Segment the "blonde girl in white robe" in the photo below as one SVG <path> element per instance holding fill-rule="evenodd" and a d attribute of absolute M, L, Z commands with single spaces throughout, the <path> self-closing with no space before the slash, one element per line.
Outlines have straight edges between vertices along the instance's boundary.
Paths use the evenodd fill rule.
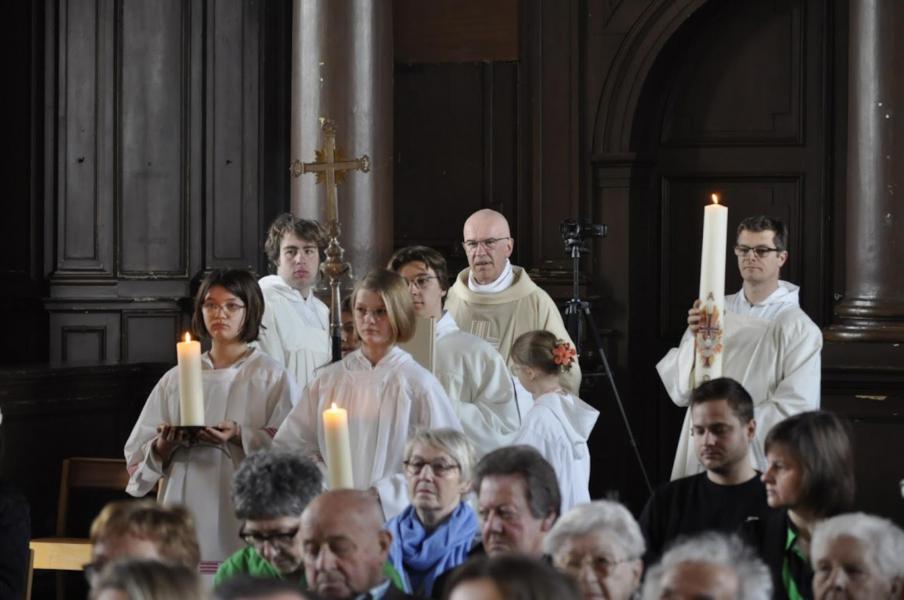
<path fill-rule="evenodd" d="M 164 375 L 152 391 L 125 446 L 125 455 L 130 476 L 127 492 L 134 496 L 145 496 L 162 477 L 161 501 L 165 504 L 183 504 L 193 512 L 201 551 L 201 572 L 206 573 L 242 546 L 238 536 L 240 524 L 235 517 L 230 491 L 234 471 L 247 453 L 270 446 L 274 433 L 291 408 L 292 398 L 299 392 L 286 370 L 267 355 L 249 345 L 258 335 L 263 309 L 262 294 L 253 276 L 245 271 L 213 271 L 203 282 L 196 298 L 192 327 L 197 336 L 210 338 L 213 348 L 202 356 L 202 377 L 205 429 L 200 432 L 201 444 L 182 444 L 174 427 L 180 423 L 178 371 L 175 367 Z"/>
<path fill-rule="evenodd" d="M 534 397 L 534 405 L 525 415 L 521 428 L 512 443 L 530 445 L 537 449 L 553 467 L 558 478 L 562 501 L 561 513 L 565 513 L 573 506 L 590 501 L 589 489 L 590 455 L 587 440 L 599 415 L 598 411 L 577 397 L 564 390 L 560 384 L 561 373 L 569 369 L 576 361 L 575 349 L 569 342 L 557 339 L 550 331 L 535 330 L 521 335 L 514 342 L 511 355 L 514 372 L 523 386 Z"/>
<path fill-rule="evenodd" d="M 322 464 L 326 451 L 321 413 L 332 405 L 347 409 L 352 456 L 353 481 L 357 489 L 371 489 L 378 495 L 386 520 L 398 514 L 409 504 L 402 467 L 406 442 L 417 430 L 444 428 L 463 429 L 440 382 L 395 343 L 411 339 L 415 326 L 415 313 L 405 280 L 395 272 L 379 269 L 370 272 L 356 287 L 351 296 L 356 331 L 362 346 L 321 371 L 303 392 L 301 399 L 277 432 L 274 444 L 284 448 L 300 450 Z"/>

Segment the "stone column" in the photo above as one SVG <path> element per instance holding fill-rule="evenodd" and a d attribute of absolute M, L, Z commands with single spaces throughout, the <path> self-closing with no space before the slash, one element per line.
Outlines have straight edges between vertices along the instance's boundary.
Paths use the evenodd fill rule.
<path fill-rule="evenodd" d="M 836 324 L 825 331 L 827 339 L 836 341 L 904 342 L 904 202 L 904 170 L 900 167 L 904 156 L 904 74 L 901 70 L 904 56 L 904 3 L 899 0 L 850 0 L 849 80 L 849 105 L 846 219 L 846 281 L 844 298 L 836 308 Z"/>
<path fill-rule="evenodd" d="M 337 128 L 336 146 L 347 157 L 369 155 L 372 167 L 370 173 L 351 172 L 338 190 L 340 220 L 342 224 L 341 244 L 346 250 L 345 259 L 351 263 L 354 277 L 360 278 L 371 268 L 385 265 L 393 246 L 393 196 L 392 175 L 393 153 L 393 63 L 392 0 L 294 0 L 293 13 L 291 160 L 313 161 L 316 149 L 321 148 L 320 118 L 333 118 Z M 291 181 L 291 208 L 296 217 L 323 219 L 325 214 L 325 194 L 312 175 L 303 175 Z"/>

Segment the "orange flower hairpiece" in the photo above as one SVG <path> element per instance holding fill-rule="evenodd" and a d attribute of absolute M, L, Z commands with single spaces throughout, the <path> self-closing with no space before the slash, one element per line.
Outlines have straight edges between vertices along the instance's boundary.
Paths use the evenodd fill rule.
<path fill-rule="evenodd" d="M 552 351 L 554 363 L 559 366 L 560 370 L 565 371 L 569 371 L 576 358 L 576 350 L 569 342 L 562 340 L 558 340 Z"/>

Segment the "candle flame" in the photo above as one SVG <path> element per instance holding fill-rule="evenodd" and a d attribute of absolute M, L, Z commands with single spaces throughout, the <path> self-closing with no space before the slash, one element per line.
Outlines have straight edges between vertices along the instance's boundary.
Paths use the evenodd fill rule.
<path fill-rule="evenodd" d="M 191 341 L 191 337 L 189 332 L 186 332 L 184 336 L 184 340 L 185 342 L 189 342 Z"/>
<path fill-rule="evenodd" d="M 719 204 L 719 195 L 715 193 L 714 192 L 711 196 L 712 202 L 715 204 Z"/>
<path fill-rule="evenodd" d="M 336 410 L 337 408 L 336 403 L 334 402 L 332 402 L 331 406 L 331 410 Z"/>

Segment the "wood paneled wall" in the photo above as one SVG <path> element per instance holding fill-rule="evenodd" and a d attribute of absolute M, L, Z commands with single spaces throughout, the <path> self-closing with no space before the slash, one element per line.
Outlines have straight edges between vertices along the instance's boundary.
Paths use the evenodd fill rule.
<path fill-rule="evenodd" d="M 186 325 L 186 307 L 198 277 L 212 268 L 242 268 L 263 271 L 262 239 L 267 222 L 287 207 L 288 78 L 291 2 L 168 0 L 157 2 L 99 0 L 48 2 L 46 39 L 48 84 L 45 147 L 51 151 L 45 164 L 46 250 L 51 361 L 174 361 L 174 339 Z"/>

